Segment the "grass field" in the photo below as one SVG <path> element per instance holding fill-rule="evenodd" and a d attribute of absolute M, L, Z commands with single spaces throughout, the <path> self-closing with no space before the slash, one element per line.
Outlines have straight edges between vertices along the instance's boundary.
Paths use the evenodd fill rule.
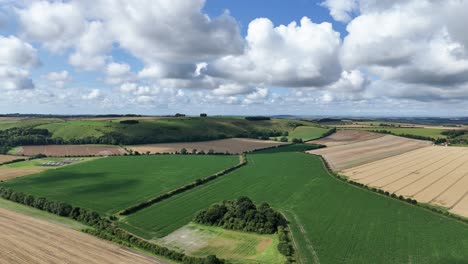
<path fill-rule="evenodd" d="M 182 251 L 187 254 L 194 256 L 205 257 L 209 255 L 215 255 L 221 258 L 226 259 L 231 263 L 253 263 L 276 264 L 283 264 L 286 258 L 277 251 L 278 239 L 278 235 L 264 235 L 228 230 L 218 227 L 213 227 L 190 223 L 168 236 L 157 241 L 160 244 L 173 249 Z"/>
<path fill-rule="evenodd" d="M 11 180 L 1 185 L 27 193 L 48 198 L 52 200 L 68 202 L 73 205 L 91 209 L 104 214 L 111 214 L 130 206 L 192 182 L 197 179 L 209 176 L 226 168 L 236 165 L 239 161 L 239 156 L 162 155 L 158 156 L 138 156 L 102 158 L 92 161 L 47 171 L 38 174 Z"/>
<path fill-rule="evenodd" d="M 468 229 L 467 225 L 411 205 L 351 186 L 334 178 L 325 170 L 319 157 L 301 153 L 283 152 L 275 153 L 270 149 L 262 154 L 248 155 L 249 164 L 245 167 L 203 186 L 173 197 L 136 213 L 125 219 L 129 225 L 123 226 L 139 235 L 147 238 L 162 237 L 167 235 L 190 222 L 196 212 L 222 200 L 233 199 L 243 195 L 251 197 L 256 203 L 267 202 L 287 215 L 300 255 L 301 263 L 462 263 L 468 259 Z M 291 150 L 290 146 L 274 150 Z"/>
<path fill-rule="evenodd" d="M 389 131 L 396 135 L 408 134 L 420 136 L 430 137 L 435 139 L 440 138 L 446 138 L 446 136 L 442 135 L 441 132 L 445 131 L 444 129 L 430 128 L 394 128 L 378 127 L 372 128 L 374 127 L 361 128 L 357 127 L 359 128 L 351 128 L 354 130 L 360 130 L 375 131 L 384 130 Z"/>
<path fill-rule="evenodd" d="M 300 127 L 296 127 L 293 131 L 289 132 L 289 133 L 288 137 L 287 135 L 288 141 L 292 141 L 293 137 L 294 138 L 302 139 L 304 141 L 308 141 L 319 138 L 330 129 L 314 126 L 298 126 Z M 278 140 L 282 137 L 276 137 L 276 140 Z"/>

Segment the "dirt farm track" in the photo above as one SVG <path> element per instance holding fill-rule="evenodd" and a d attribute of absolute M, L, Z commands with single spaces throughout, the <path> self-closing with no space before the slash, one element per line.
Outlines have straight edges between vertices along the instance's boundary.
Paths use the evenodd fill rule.
<path fill-rule="evenodd" d="M 60 263 L 79 264 L 83 263 L 96 264 L 133 263 L 146 264 L 155 263 L 166 264 L 166 262 L 161 262 L 151 257 L 143 255 L 117 245 L 65 227 L 0 208 L 0 263 L 22 263 L 27 264 L 31 263 L 40 264 Z"/>
<path fill-rule="evenodd" d="M 379 188 L 392 193 L 417 200 L 418 202 L 427 203 L 448 208 L 451 212 L 468 217 L 468 148 L 458 147 L 453 147 L 431 146 L 412 151 L 396 156 L 380 160 L 345 170 L 341 173 L 356 181 L 360 182 L 369 186 Z"/>

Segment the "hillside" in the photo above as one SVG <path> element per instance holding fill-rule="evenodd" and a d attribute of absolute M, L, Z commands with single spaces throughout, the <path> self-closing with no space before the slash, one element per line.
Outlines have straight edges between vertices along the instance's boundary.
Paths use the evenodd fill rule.
<path fill-rule="evenodd" d="M 316 129 L 321 133 L 327 129 L 319 128 L 317 124 L 309 122 L 283 119 L 259 120 L 247 120 L 241 117 L 120 117 L 118 118 L 83 118 L 79 119 L 69 118 L 36 118 L 0 121 L 0 145 L 11 147 L 21 145 L 62 144 L 99 144 L 126 145 L 150 143 L 183 142 L 189 142 L 238 137 L 243 138 L 267 139 L 273 137 L 287 135 L 298 127 L 306 126 Z"/>

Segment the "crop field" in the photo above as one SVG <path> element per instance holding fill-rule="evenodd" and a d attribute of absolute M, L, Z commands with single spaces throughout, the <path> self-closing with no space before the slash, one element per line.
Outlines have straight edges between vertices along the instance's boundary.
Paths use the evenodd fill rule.
<path fill-rule="evenodd" d="M 351 127 L 351 129 L 356 130 L 360 130 L 375 131 L 384 130 L 389 131 L 394 134 L 396 135 L 400 135 L 407 134 L 419 136 L 430 137 L 434 139 L 440 138 L 444 138 L 447 137 L 441 134 L 444 130 L 448 130 L 449 129 L 437 128 L 415 127 L 403 127 L 399 128 L 387 127 L 361 127 L 357 126 L 359 127 Z"/>
<path fill-rule="evenodd" d="M 143 153 L 172 153 L 179 152 L 183 147 L 189 152 L 195 150 L 199 152 L 203 150 L 206 154 L 210 149 L 217 153 L 225 153 L 238 154 L 252 151 L 260 149 L 283 145 L 288 143 L 276 142 L 278 141 L 261 140 L 237 138 L 227 139 L 209 141 L 199 142 L 175 143 L 170 143 L 152 144 L 129 146 L 126 148 Z"/>
<path fill-rule="evenodd" d="M 25 158 L 21 156 L 5 155 L 0 155 L 0 165 L 4 163 L 5 163 L 15 160 L 19 159 L 23 159 Z"/>
<path fill-rule="evenodd" d="M 0 240 L 0 263 L 69 263 L 74 264 L 89 263 L 93 264 L 118 263 L 161 263 L 152 258 L 117 245 L 65 227 L 42 220 L 0 208 L 0 232 L 2 236 Z"/>
<path fill-rule="evenodd" d="M 70 166 L 46 171 L 38 174 L 11 180 L 2 184 L 7 187 L 30 194 L 45 197 L 51 200 L 67 202 L 73 205 L 94 210 L 100 213 L 111 214 L 179 187 L 192 182 L 197 179 L 206 177 L 239 163 L 239 156 L 231 156 L 187 155 L 160 155 L 158 156 L 125 156 L 103 158 Z"/>
<path fill-rule="evenodd" d="M 332 169 L 338 171 L 361 165 L 367 163 L 389 157 L 397 155 L 420 148 L 426 147 L 432 145 L 432 142 L 411 139 L 393 136 L 391 135 L 384 135 L 386 136 L 350 144 L 334 146 L 310 151 L 308 153 L 322 156 L 325 158 Z"/>
<path fill-rule="evenodd" d="M 379 138 L 384 136 L 384 134 L 370 132 L 358 130 L 339 130 L 332 135 L 316 140 L 310 141 L 310 143 L 325 145 L 329 147 L 333 146 L 350 144 L 353 143 Z"/>
<path fill-rule="evenodd" d="M 281 264 L 285 262 L 285 257 L 280 254 L 276 249 L 278 243 L 278 239 L 277 235 L 262 235 L 223 229 L 224 228 L 207 226 L 190 223 L 167 236 L 157 241 L 160 244 L 173 249 L 178 250 L 193 256 L 205 257 L 209 255 L 215 255 L 221 258 L 226 259 L 231 263 L 244 263 L 250 261 L 256 263 Z"/>
<path fill-rule="evenodd" d="M 38 173 L 45 170 L 46 169 L 38 168 L 17 168 L 3 167 L 4 166 L 0 167 L 0 181 L 4 181 L 24 176 L 33 174 Z"/>
<path fill-rule="evenodd" d="M 329 175 L 319 157 L 302 153 L 286 152 L 279 152 L 283 147 L 277 149 L 277 154 L 272 151 L 261 154 L 248 154 L 249 164 L 219 179 L 151 206 L 125 218 L 122 226 L 139 235 L 149 239 L 164 237 L 189 223 L 196 213 L 214 203 L 243 196 L 251 197 L 256 203 L 267 202 L 273 207 L 284 213 L 289 221 L 299 253 L 299 257 L 302 263 L 458 263 L 468 259 L 468 229 L 467 225 L 417 207 L 352 186 Z"/>
<path fill-rule="evenodd" d="M 101 156 L 118 155 L 122 155 L 127 152 L 120 147 L 112 146 L 86 145 L 43 145 L 39 146 L 26 146 L 18 147 L 11 151 L 13 154 L 31 156 L 39 154 L 43 154 L 49 156 L 57 157 L 70 156 Z"/>
<path fill-rule="evenodd" d="M 447 208 L 453 212 L 468 217 L 468 201 L 467 197 L 468 189 L 468 148 L 431 146 L 386 159 L 381 160 L 349 169 L 343 171 L 343 174 L 361 183 L 403 196 L 412 198 L 423 203 L 429 203 Z"/>

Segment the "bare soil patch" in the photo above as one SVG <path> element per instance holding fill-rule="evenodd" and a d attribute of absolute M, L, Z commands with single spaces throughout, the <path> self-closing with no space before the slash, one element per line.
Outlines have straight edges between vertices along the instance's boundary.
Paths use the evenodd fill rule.
<path fill-rule="evenodd" d="M 458 214 L 468 217 L 468 148 L 458 147 L 451 147 L 431 146 L 396 156 L 344 170 L 342 173 L 352 179 L 372 187 L 380 188 L 386 191 L 414 199 L 419 202 L 432 204 L 445 207 Z"/>
<path fill-rule="evenodd" d="M 17 149 L 16 154 L 20 154 L 28 156 L 42 154 L 53 157 L 74 156 L 99 156 L 122 155 L 125 153 L 125 150 L 119 147 L 113 146 L 86 145 L 85 145 L 42 145 L 38 146 L 24 146 Z"/>
<path fill-rule="evenodd" d="M 66 263 L 75 264 L 88 263 L 92 264 L 121 263 L 164 263 L 152 258 L 111 243 L 65 227 L 0 208 L 0 232 L 2 235 L 0 242 L 0 263 Z"/>
<path fill-rule="evenodd" d="M 265 140 L 261 140 L 238 138 L 234 138 L 230 139 L 226 139 L 209 141 L 197 142 L 172 143 L 152 144 L 129 146 L 126 148 L 143 153 L 149 152 L 152 153 L 174 153 L 184 148 L 189 152 L 193 150 L 208 152 L 211 148 L 214 152 L 223 153 L 228 152 L 232 154 L 238 154 L 251 151 L 287 144 L 287 143 Z"/>
<path fill-rule="evenodd" d="M 401 154 L 407 152 L 432 145 L 432 142 L 404 138 L 391 135 L 385 135 L 381 137 L 344 145 L 339 145 L 315 150 L 307 151 L 309 153 L 323 156 L 327 161 L 333 170 L 338 171 L 350 168 L 378 160 Z"/>
<path fill-rule="evenodd" d="M 344 145 L 364 141 L 379 138 L 384 136 L 384 134 L 370 132 L 366 131 L 352 130 L 338 130 L 337 132 L 327 137 L 317 140 L 310 141 L 310 143 L 325 145 L 331 147 L 331 146 Z"/>
<path fill-rule="evenodd" d="M 0 181 L 5 181 L 11 179 L 28 175 L 37 173 L 46 170 L 44 169 L 40 169 L 20 168 L 14 168 L 0 167 Z"/>
<path fill-rule="evenodd" d="M 0 164 L 2 164 L 15 160 L 20 159 L 24 159 L 25 157 L 20 156 L 6 155 L 0 155 Z"/>

